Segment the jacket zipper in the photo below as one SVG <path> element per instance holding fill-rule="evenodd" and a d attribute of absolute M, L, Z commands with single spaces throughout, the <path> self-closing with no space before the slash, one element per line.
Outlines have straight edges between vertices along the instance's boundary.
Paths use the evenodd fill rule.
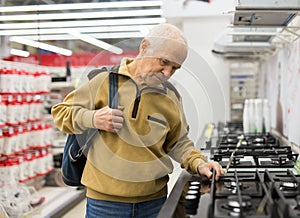
<path fill-rule="evenodd" d="M 132 118 L 136 118 L 139 107 L 140 102 L 141 98 L 141 94 L 144 89 L 149 89 L 149 87 L 144 88 L 140 89 L 139 90 L 137 86 L 136 85 L 137 91 L 136 98 L 135 100 L 133 109 L 132 114 Z M 159 91 L 163 91 L 161 89 L 153 88 L 153 87 L 150 89 L 155 89 Z"/>
<path fill-rule="evenodd" d="M 139 105 L 141 96 L 141 89 L 140 91 L 137 87 L 137 94 L 135 100 L 133 109 L 132 114 L 132 118 L 136 118 Z"/>

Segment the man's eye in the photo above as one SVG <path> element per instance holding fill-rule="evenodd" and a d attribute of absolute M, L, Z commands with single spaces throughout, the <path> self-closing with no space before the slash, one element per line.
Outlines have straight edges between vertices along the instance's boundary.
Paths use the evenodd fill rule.
<path fill-rule="evenodd" d="M 162 66 L 165 66 L 169 64 L 169 61 L 166 59 L 160 59 L 160 62 Z"/>

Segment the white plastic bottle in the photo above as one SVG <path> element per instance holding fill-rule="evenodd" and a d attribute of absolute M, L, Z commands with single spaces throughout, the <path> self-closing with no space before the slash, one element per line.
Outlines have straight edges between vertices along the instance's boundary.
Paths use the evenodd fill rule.
<path fill-rule="evenodd" d="M 264 99 L 263 102 L 263 132 L 265 133 L 269 133 L 270 131 L 270 117 L 269 104 L 268 99 Z"/>
<path fill-rule="evenodd" d="M 254 118 L 255 126 L 255 133 L 262 133 L 263 125 L 263 112 L 262 103 L 262 99 L 255 99 L 254 102 L 255 110 L 254 108 L 255 114 Z"/>
<path fill-rule="evenodd" d="M 249 110 L 249 133 L 254 133 L 255 131 L 255 123 L 254 121 L 255 117 L 254 104 L 254 99 L 249 99 L 248 112 Z"/>
<path fill-rule="evenodd" d="M 250 125 L 249 120 L 250 122 L 249 117 L 249 100 L 247 99 L 246 98 L 244 102 L 243 115 L 243 132 L 246 134 L 250 132 L 250 128 L 249 130 Z"/>

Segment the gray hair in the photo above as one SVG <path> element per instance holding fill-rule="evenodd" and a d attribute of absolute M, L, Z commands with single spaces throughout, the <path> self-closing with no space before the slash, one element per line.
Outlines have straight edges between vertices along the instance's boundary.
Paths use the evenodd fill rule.
<path fill-rule="evenodd" d="M 188 47 L 186 38 L 185 37 L 180 29 L 173 25 L 164 23 L 165 24 L 160 24 L 152 28 L 149 33 L 144 39 L 141 44 L 139 53 L 137 58 L 148 57 L 154 57 L 165 58 L 176 63 L 181 64 L 183 63 L 187 56 Z M 147 45 L 146 46 L 141 45 Z M 144 47 L 144 49 L 141 48 Z"/>
<path fill-rule="evenodd" d="M 170 24 L 164 23 L 165 24 L 160 24 L 152 28 L 148 34 L 145 38 L 146 39 L 150 41 L 154 38 L 162 38 L 174 40 L 179 42 L 187 46 L 187 41 L 181 30 L 175 26 Z"/>

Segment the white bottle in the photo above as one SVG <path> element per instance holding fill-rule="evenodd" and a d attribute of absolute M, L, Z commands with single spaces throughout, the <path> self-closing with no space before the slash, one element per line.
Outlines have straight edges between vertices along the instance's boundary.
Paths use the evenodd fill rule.
<path fill-rule="evenodd" d="M 255 124 L 254 120 L 255 118 L 254 103 L 254 99 L 249 99 L 249 109 L 248 107 L 249 113 L 249 133 L 254 133 L 255 131 Z"/>
<path fill-rule="evenodd" d="M 254 120 L 255 124 L 255 133 L 262 133 L 263 121 L 263 112 L 262 103 L 262 99 L 256 99 L 254 100 L 255 110 L 254 108 L 255 112 Z"/>
<path fill-rule="evenodd" d="M 247 99 L 245 99 L 243 113 L 243 132 L 246 134 L 250 132 L 249 111 L 249 100 Z"/>
<path fill-rule="evenodd" d="M 264 99 L 263 102 L 263 132 L 265 133 L 269 133 L 270 131 L 270 117 L 269 104 L 268 99 Z"/>

